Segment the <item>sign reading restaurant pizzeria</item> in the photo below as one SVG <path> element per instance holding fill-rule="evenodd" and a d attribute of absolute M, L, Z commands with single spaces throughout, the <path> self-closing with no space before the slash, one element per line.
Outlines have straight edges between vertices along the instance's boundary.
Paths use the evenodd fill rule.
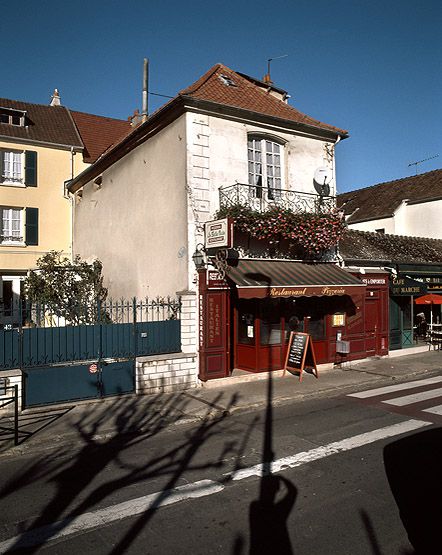
<path fill-rule="evenodd" d="M 275 297 L 287 297 L 310 296 L 318 295 L 319 296 L 325 296 L 342 295 L 347 294 L 347 288 L 343 286 L 332 287 L 328 286 L 309 287 L 302 286 L 298 287 L 270 287 L 270 296 Z"/>
<path fill-rule="evenodd" d="M 210 221 L 205 223 L 205 249 L 222 248 L 232 248 L 233 228 L 233 221 L 229 218 L 225 218 L 218 220 Z"/>

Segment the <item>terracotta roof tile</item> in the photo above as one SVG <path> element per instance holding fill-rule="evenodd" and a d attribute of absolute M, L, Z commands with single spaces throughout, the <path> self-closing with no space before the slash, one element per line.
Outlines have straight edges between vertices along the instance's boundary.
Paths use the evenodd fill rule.
<path fill-rule="evenodd" d="M 353 214 L 347 221 L 349 224 L 379 218 L 390 217 L 399 206 L 403 200 L 407 199 L 411 202 L 418 202 L 442 197 L 442 169 L 440 169 L 414 176 L 378 184 L 365 188 L 337 195 L 338 206 L 342 207 L 346 215 Z"/>
<path fill-rule="evenodd" d="M 24 140 L 71 146 L 80 148 L 83 146 L 80 138 L 70 116 L 68 109 L 62 106 L 57 106 L 43 105 L 13 100 L 0 98 L 0 107 L 13 109 L 22 111 L 26 111 L 26 126 L 24 127 L 4 123 L 0 123 L 0 137 L 11 138 L 19 140 Z"/>
<path fill-rule="evenodd" d="M 112 145 L 118 142 L 132 130 L 129 121 L 105 117 L 71 110 L 72 117 L 77 127 L 85 147 L 84 157 L 84 161 L 88 163 L 92 163 Z"/>
<path fill-rule="evenodd" d="M 442 240 L 417 237 L 402 236 L 372 232 L 366 232 L 347 229 L 339 244 L 339 250 L 340 254 L 345 261 L 352 260 L 371 261 L 375 262 L 376 260 L 415 264 L 430 263 L 442 263 Z"/>
<path fill-rule="evenodd" d="M 216 64 L 192 85 L 180 92 L 181 96 L 210 101 L 220 104 L 250 111 L 298 123 L 333 132 L 346 137 L 347 131 L 319 121 L 299 111 L 282 100 L 274 96 L 269 92 L 256 84 L 261 82 L 238 73 L 221 64 Z M 275 87 L 269 87 L 279 92 L 285 93 Z M 261 83 L 263 87 L 266 85 Z"/>

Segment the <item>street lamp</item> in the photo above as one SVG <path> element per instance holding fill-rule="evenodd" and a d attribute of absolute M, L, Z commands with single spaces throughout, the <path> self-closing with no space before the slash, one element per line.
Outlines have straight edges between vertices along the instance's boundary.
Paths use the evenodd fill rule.
<path fill-rule="evenodd" d="M 206 265 L 205 248 L 203 244 L 199 243 L 196 247 L 194 254 L 192 255 L 192 259 L 194 263 L 197 270 L 201 270 L 205 268 Z"/>

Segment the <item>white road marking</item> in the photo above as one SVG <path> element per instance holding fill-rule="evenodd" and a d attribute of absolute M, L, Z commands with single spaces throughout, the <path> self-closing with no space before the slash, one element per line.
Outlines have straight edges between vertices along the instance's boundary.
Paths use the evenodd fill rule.
<path fill-rule="evenodd" d="M 383 403 L 388 404 L 395 406 L 404 406 L 422 401 L 442 396 L 442 388 L 438 388 L 436 389 L 430 390 L 413 394 L 400 397 L 388 400 L 382 401 Z"/>
<path fill-rule="evenodd" d="M 399 391 L 432 384 L 442 382 L 442 375 L 422 380 L 417 380 L 401 384 L 397 384 L 380 388 L 373 389 L 361 392 L 347 395 L 350 397 L 363 398 L 367 398 L 380 395 L 387 394 L 392 392 Z"/>
<path fill-rule="evenodd" d="M 425 412 L 438 415 L 442 415 L 442 405 L 438 405 L 438 406 L 431 407 L 427 409 L 423 409 L 422 412 Z"/>
<path fill-rule="evenodd" d="M 140 514 L 150 510 L 176 503 L 183 500 L 201 497 L 217 493 L 223 490 L 225 486 L 221 483 L 210 480 L 203 480 L 169 490 L 158 492 L 74 517 L 59 521 L 47 526 L 30 530 L 0 543 L 0 555 L 15 550 L 43 544 L 49 541 L 84 532 L 122 519 Z M 392 437 L 422 428 L 432 423 L 416 420 L 407 421 L 365 433 L 290 456 L 282 458 L 272 462 L 271 467 L 272 473 L 295 467 L 335 454 L 343 452 L 372 443 L 376 441 Z M 263 472 L 263 465 L 260 464 L 225 475 L 234 480 L 239 480 L 254 476 L 261 476 Z"/>
<path fill-rule="evenodd" d="M 271 472 L 274 473 L 289 468 L 293 468 L 335 454 L 346 451 L 372 443 L 376 441 L 388 438 L 418 429 L 432 424 L 431 423 L 417 420 L 409 420 L 404 422 L 378 429 L 326 445 L 273 461 L 271 465 Z M 239 480 L 253 476 L 260 476 L 264 475 L 262 463 L 251 467 L 239 470 L 232 474 L 232 480 Z"/>
<path fill-rule="evenodd" d="M 85 532 L 91 529 L 99 527 L 127 517 L 138 515 L 147 511 L 188 499 L 201 497 L 217 493 L 225 488 L 222 484 L 209 480 L 202 480 L 195 483 L 177 487 L 173 490 L 165 490 L 117 504 L 112 506 L 85 513 L 79 516 L 63 520 L 40 528 L 34 529 L 0 543 L 0 554 L 8 553 L 11 549 L 15 550 L 42 544 L 50 540 L 56 540 L 77 533 Z"/>

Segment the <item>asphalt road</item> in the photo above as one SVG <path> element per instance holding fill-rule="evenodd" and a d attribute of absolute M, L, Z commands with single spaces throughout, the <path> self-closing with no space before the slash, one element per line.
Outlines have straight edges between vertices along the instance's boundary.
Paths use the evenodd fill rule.
<path fill-rule="evenodd" d="M 361 398 L 344 396 L 296 402 L 260 411 L 223 416 L 193 424 L 162 428 L 162 415 L 153 415 L 144 432 L 94 440 L 89 437 L 76 448 L 62 448 L 0 460 L 0 552 L 64 554 L 92 553 L 97 554 L 255 554 L 262 553 L 314 555 L 385 555 L 414 553 L 407 537 L 407 529 L 417 543 L 424 535 L 430 546 L 425 553 L 442 553 L 441 545 L 432 518 L 440 519 L 438 473 L 441 461 L 439 416 L 422 411 L 430 405 L 439 404 L 436 392 L 430 400 L 417 402 L 405 410 L 382 402 L 383 397 Z M 394 393 L 394 398 L 414 391 Z M 437 383 L 425 387 L 436 390 Z"/>

